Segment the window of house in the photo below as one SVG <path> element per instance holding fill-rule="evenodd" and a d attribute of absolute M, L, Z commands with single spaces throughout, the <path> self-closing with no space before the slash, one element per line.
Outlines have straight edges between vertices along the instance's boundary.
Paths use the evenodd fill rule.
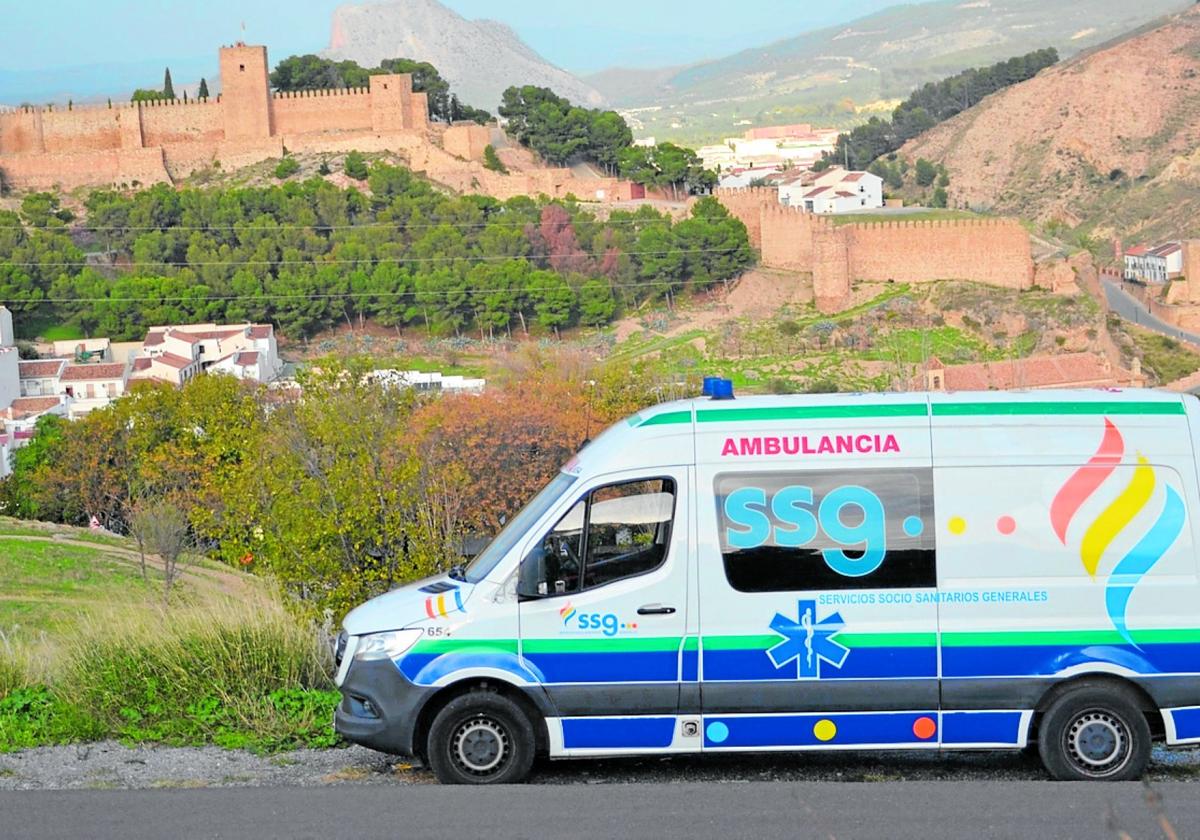
<path fill-rule="evenodd" d="M 932 469 L 920 470 L 865 470 L 820 472 L 719 475 L 715 482 L 720 545 L 727 580 L 736 591 L 761 592 L 923 588 L 936 586 Z"/>
<path fill-rule="evenodd" d="M 88 399 L 95 399 L 95 385 L 89 382 L 86 386 L 86 395 Z"/>
<path fill-rule="evenodd" d="M 659 568 L 666 559 L 671 537 L 676 491 L 671 479 L 653 479 L 609 485 L 593 490 L 575 504 L 522 562 L 520 590 L 523 597 L 552 597 L 602 587 L 617 581 L 645 574 Z"/>

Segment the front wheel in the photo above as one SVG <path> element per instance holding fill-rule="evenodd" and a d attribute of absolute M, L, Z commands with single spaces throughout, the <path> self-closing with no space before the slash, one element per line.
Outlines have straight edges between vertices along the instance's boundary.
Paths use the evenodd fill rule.
<path fill-rule="evenodd" d="M 451 701 L 436 716 L 430 729 L 427 745 L 429 764 L 439 781 L 445 784 L 469 784 L 476 785 L 517 783 L 524 780 L 532 767 L 535 751 L 535 736 L 533 726 L 525 713 L 516 703 L 497 693 L 486 691 L 473 691 Z"/>
<path fill-rule="evenodd" d="M 1057 781 L 1126 781 L 1140 778 L 1148 763 L 1151 751 L 1151 731 L 1136 697 L 1131 691 L 1113 686 L 1082 686 L 1067 692 L 1052 705 L 1042 720 L 1039 732 L 1039 751 L 1046 768 Z"/>

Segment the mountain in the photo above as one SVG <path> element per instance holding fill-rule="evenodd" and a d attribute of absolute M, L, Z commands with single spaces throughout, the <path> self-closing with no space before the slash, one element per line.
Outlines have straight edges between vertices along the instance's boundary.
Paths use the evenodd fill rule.
<path fill-rule="evenodd" d="M 1183 0 L 967 0 L 940 0 L 892 7 L 842 26 L 818 30 L 680 70 L 664 78 L 660 71 L 611 71 L 586 78 L 616 105 L 625 108 L 662 107 L 649 117 L 639 112 L 645 134 L 697 142 L 727 136 L 740 122 L 816 122 L 846 127 L 862 119 L 863 110 L 887 110 L 922 83 L 1052 45 L 1065 57 L 1094 46 L 1187 5 Z"/>
<path fill-rule="evenodd" d="M 1200 7 L 1195 7 L 1160 24 L 1041 72 L 1037 77 L 998 93 L 906 145 L 900 153 L 911 161 L 922 157 L 948 166 L 951 202 L 1046 221 L 1057 219 L 1101 239 L 1113 235 L 1141 239 L 1170 239 L 1200 235 Z"/>
<path fill-rule="evenodd" d="M 520 39 L 508 25 L 488 20 L 467 20 L 435 0 L 389 0 L 385 2 L 343 5 L 334 12 L 330 45 L 324 56 L 338 60 L 351 59 L 365 66 L 376 66 L 384 59 L 402 57 L 433 63 L 464 103 L 494 111 L 500 103 L 502 93 L 508 86 L 528 84 L 547 87 L 577 104 L 593 107 L 604 104 L 604 98 L 595 88 L 546 61 Z"/>

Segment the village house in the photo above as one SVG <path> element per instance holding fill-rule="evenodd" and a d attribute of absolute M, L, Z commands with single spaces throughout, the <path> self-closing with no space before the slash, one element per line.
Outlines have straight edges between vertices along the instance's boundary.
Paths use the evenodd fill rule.
<path fill-rule="evenodd" d="M 66 359 L 56 358 L 57 359 L 23 360 L 19 362 L 20 397 L 37 397 L 60 395 L 60 380 L 68 363 Z"/>
<path fill-rule="evenodd" d="M 1145 387 L 1146 381 L 1136 360 L 1132 372 L 1115 366 L 1103 355 L 1087 352 L 1054 356 L 1041 356 L 1022 359 L 946 366 L 936 357 L 929 358 L 924 375 L 914 378 L 911 384 L 912 389 L 942 392 L 1104 387 Z"/>
<path fill-rule="evenodd" d="M 150 329 L 143 344 L 143 352 L 134 361 L 134 377 L 140 379 L 154 379 L 180 385 L 204 371 L 227 373 L 241 379 L 263 383 L 271 381 L 278 377 L 283 367 L 272 326 L 252 324 L 226 325 L 200 324 L 154 327 Z"/>
<path fill-rule="evenodd" d="M 818 214 L 833 214 L 882 208 L 884 204 L 882 179 L 872 173 L 834 168 L 824 173 L 802 175 L 779 185 L 779 200 L 782 205 L 800 208 L 807 212 Z"/>
<path fill-rule="evenodd" d="M 1170 280 L 1183 276 L 1183 248 L 1181 242 L 1169 242 L 1155 247 L 1140 245 L 1129 249 L 1124 256 L 1125 267 L 1124 276 L 1126 280 L 1145 283 L 1165 284 Z"/>
<path fill-rule="evenodd" d="M 59 380 L 59 394 L 67 397 L 69 406 L 68 415 L 70 419 L 76 419 L 94 410 L 106 407 L 109 403 L 127 392 L 131 374 L 129 363 L 67 364 Z"/>

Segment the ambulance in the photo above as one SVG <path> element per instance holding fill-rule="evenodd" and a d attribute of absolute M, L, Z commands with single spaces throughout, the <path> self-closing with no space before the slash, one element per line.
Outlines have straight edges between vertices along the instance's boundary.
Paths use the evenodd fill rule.
<path fill-rule="evenodd" d="M 348 740 L 385 752 L 419 757 L 447 784 L 517 783 L 540 755 L 553 759 L 771 751 L 1036 750 L 1053 779 L 1127 781 L 1143 774 L 1155 740 L 1172 747 L 1200 744 L 1200 583 L 1198 579 L 1200 403 L 1194 397 L 1139 390 L 834 395 L 735 399 L 729 382 L 708 382 L 715 396 L 650 408 L 605 432 L 562 469 L 468 567 L 376 597 L 348 614 L 338 644 L 336 729 Z"/>

